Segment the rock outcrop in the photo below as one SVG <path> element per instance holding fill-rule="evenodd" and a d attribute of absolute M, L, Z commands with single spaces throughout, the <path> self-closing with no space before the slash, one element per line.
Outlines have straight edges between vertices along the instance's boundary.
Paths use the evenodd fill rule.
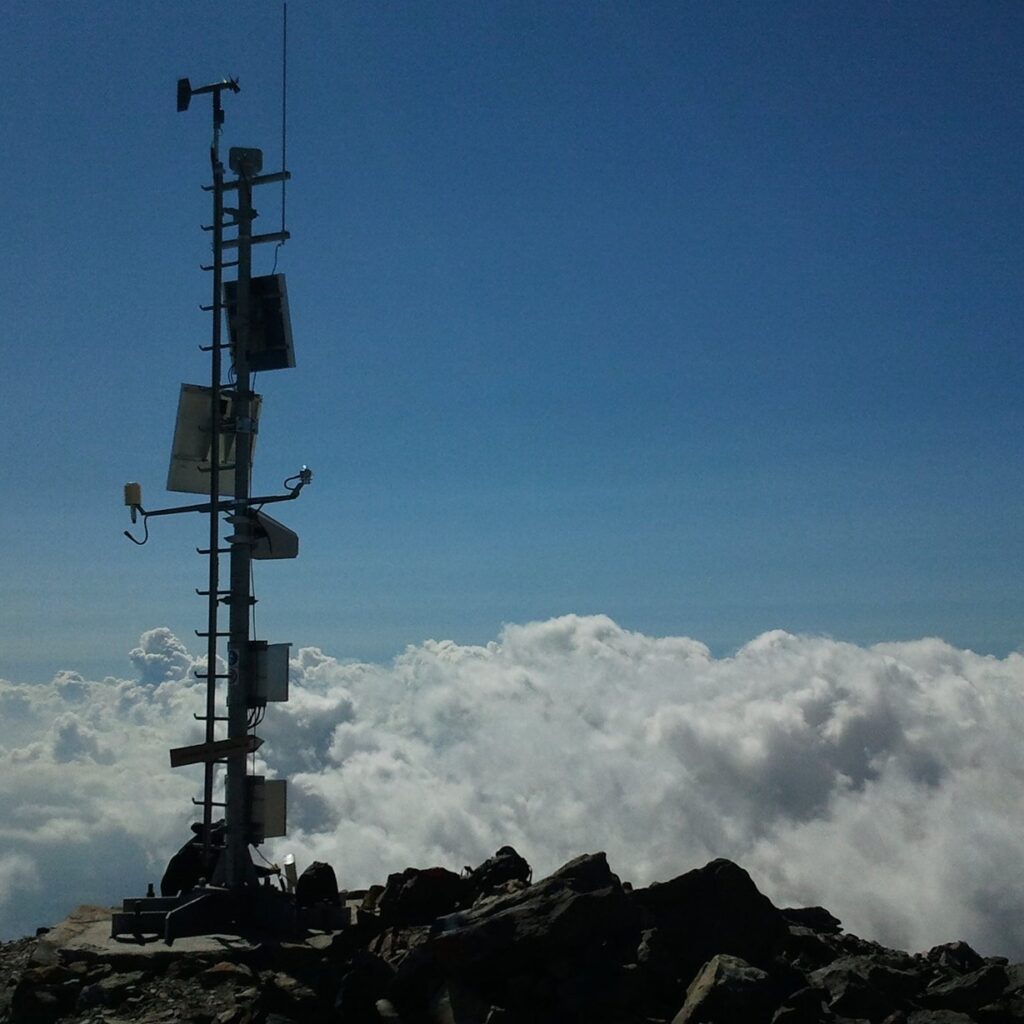
<path fill-rule="evenodd" d="M 776 909 L 742 868 L 722 859 L 663 883 L 634 890 L 615 875 L 602 852 L 578 857 L 544 879 L 532 882 L 528 863 L 507 846 L 478 868 L 460 875 L 443 868 L 406 869 L 364 893 L 334 893 L 333 876 L 320 866 L 322 898 L 347 903 L 351 925 L 339 931 L 283 943 L 253 942 L 203 948 L 62 947 L 52 937 L 0 945 L 0 1021 L 16 1024 L 317 1024 L 656 1024 L 1001 1024 L 1024 1020 L 1024 966 L 982 956 L 960 941 L 914 955 L 846 935 L 837 919 L 822 907 Z"/>

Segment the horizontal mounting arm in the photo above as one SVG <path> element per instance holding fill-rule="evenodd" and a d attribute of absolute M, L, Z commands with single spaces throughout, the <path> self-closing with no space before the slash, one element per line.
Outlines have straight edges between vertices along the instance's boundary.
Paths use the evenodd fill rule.
<path fill-rule="evenodd" d="M 230 498 L 215 503 L 207 502 L 161 509 L 147 510 L 140 504 L 131 505 L 133 523 L 137 514 L 141 514 L 146 531 L 144 540 L 140 541 L 134 538 L 129 531 L 124 531 L 125 535 L 136 544 L 143 545 L 148 539 L 148 518 L 154 517 L 193 512 L 204 513 L 237 511 L 240 505 L 249 507 L 292 500 L 298 497 L 304 486 L 312 480 L 312 472 L 304 466 L 299 473 L 285 480 L 284 485 L 288 490 L 287 494 L 251 497 L 244 499 Z"/>

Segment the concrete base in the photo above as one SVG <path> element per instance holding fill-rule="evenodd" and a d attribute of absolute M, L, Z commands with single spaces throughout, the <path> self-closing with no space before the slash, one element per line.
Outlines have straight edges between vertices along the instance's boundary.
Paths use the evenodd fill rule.
<path fill-rule="evenodd" d="M 160 939 L 151 936 L 141 940 L 131 936 L 111 937 L 111 917 L 116 908 L 86 906 L 79 907 L 60 923 L 39 938 L 32 960 L 38 964 L 101 961 L 116 965 L 121 970 L 152 969 L 185 956 L 192 956 L 213 962 L 244 960 L 254 955 L 262 943 L 233 935 L 209 935 L 177 939 L 171 948 Z"/>

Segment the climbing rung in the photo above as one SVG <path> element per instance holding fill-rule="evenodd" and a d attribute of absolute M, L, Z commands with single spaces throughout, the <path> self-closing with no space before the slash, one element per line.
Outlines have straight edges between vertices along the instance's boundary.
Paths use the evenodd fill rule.
<path fill-rule="evenodd" d="M 208 806 L 226 808 L 227 804 L 223 802 L 218 802 L 210 801 Z M 193 805 L 198 806 L 205 806 L 206 802 L 205 801 L 192 798 Z"/>
<path fill-rule="evenodd" d="M 229 721 L 229 716 L 218 716 L 214 715 L 212 721 Z M 207 716 L 193 713 L 194 719 L 198 721 L 207 721 Z"/>
<path fill-rule="evenodd" d="M 252 246 L 273 242 L 284 242 L 290 239 L 290 233 L 286 231 L 252 235 L 247 239 Z M 227 239 L 222 242 L 222 249 L 226 250 L 239 247 L 241 239 Z M 233 263 L 224 263 L 223 266 L 233 266 L 237 261 Z"/>
<path fill-rule="evenodd" d="M 204 590 L 196 589 L 195 593 L 200 596 L 210 596 L 211 592 L 210 590 Z M 217 590 L 216 593 L 219 596 L 230 595 L 231 591 L 229 589 L 225 590 Z"/>
<path fill-rule="evenodd" d="M 211 634 L 207 631 L 194 630 L 195 635 L 198 637 L 209 637 Z M 230 631 L 219 631 L 212 634 L 218 637 L 225 637 L 230 635 Z"/>
<path fill-rule="evenodd" d="M 207 672 L 203 672 L 198 670 L 192 670 L 195 677 L 199 679 L 207 679 L 211 678 L 218 679 L 225 679 L 230 678 L 230 673 L 217 673 L 211 674 Z"/>
<path fill-rule="evenodd" d="M 218 554 L 230 552 L 231 548 L 229 547 L 220 547 L 216 549 L 207 549 L 195 548 L 196 552 L 201 555 L 209 555 L 215 550 Z"/>

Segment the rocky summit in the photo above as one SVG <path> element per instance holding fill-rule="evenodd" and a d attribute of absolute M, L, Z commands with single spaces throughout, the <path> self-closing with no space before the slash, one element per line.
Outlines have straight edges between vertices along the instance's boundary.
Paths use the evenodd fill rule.
<path fill-rule="evenodd" d="M 546 878 L 533 882 L 528 863 L 508 846 L 474 870 L 408 869 L 365 891 L 339 894 L 327 865 L 312 865 L 300 880 L 296 900 L 339 908 L 345 927 L 278 941 L 228 935 L 173 943 L 88 939 L 89 934 L 109 936 L 110 910 L 82 907 L 56 928 L 0 947 L 0 1020 L 23 1024 L 63 1021 L 96 1024 L 491 1024 L 818 1024 L 961 1024 L 1024 1021 L 1024 967 L 998 957 L 982 957 L 962 941 L 912 955 L 845 934 L 839 921 L 823 907 L 777 909 L 740 866 L 720 859 L 666 882 L 635 890 L 612 872 L 603 853 L 579 856 Z"/>

